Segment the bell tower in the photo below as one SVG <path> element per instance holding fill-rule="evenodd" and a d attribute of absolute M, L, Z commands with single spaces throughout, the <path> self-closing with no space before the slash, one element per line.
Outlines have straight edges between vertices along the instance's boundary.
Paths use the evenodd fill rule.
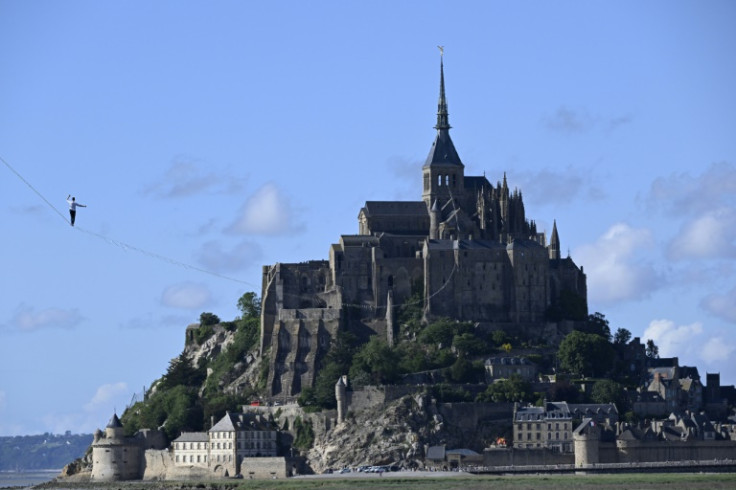
<path fill-rule="evenodd" d="M 435 127 L 437 134 L 423 168 L 423 189 L 422 198 L 429 210 L 436 201 L 441 209 L 450 199 L 461 199 L 464 192 L 464 166 L 459 157 L 449 134 L 450 129 L 448 108 L 445 93 L 443 58 L 443 47 L 440 46 L 441 59 L 440 72 L 440 92 L 438 104 L 437 121 Z"/>

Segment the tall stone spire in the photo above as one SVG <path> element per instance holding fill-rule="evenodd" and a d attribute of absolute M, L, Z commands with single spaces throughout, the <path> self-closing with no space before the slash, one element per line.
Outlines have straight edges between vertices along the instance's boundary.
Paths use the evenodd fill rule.
<path fill-rule="evenodd" d="M 423 190 L 422 197 L 429 211 L 435 201 L 439 201 L 440 209 L 451 199 L 462 199 L 465 187 L 464 180 L 464 167 L 449 135 L 450 126 L 445 91 L 444 78 L 443 47 L 439 46 L 441 55 L 440 92 L 438 105 L 436 129 L 437 133 L 423 168 Z"/>
<path fill-rule="evenodd" d="M 441 65 L 440 88 L 440 92 L 438 104 L 437 123 L 434 129 L 441 130 L 448 130 L 452 127 L 449 124 L 449 116 L 447 103 L 445 94 L 444 75 L 443 60 L 444 46 L 438 46 L 441 54 Z"/>
<path fill-rule="evenodd" d="M 556 225 L 556 219 L 553 222 L 553 227 L 550 239 L 550 243 L 548 247 L 549 253 L 549 259 L 556 260 L 560 259 L 560 245 L 558 233 Z"/>

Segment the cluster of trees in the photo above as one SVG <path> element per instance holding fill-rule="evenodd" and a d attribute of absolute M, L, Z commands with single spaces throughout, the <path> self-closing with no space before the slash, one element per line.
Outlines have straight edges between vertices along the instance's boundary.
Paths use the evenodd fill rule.
<path fill-rule="evenodd" d="M 260 334 L 260 299 L 254 292 L 247 292 L 238 301 L 238 307 L 242 315 L 231 322 L 221 322 L 217 316 L 211 313 L 203 313 L 200 317 L 200 326 L 194 332 L 193 342 L 202 343 L 214 333 L 216 324 L 234 333 L 234 340 L 225 351 L 210 360 L 202 359 L 196 368 L 184 353 L 171 361 L 165 375 L 147 392 L 144 400 L 136 403 L 127 409 L 121 418 L 127 434 L 131 435 L 141 428 L 161 428 L 170 439 L 177 437 L 181 431 L 200 431 L 211 418 L 219 419 L 228 411 L 237 411 L 241 405 L 248 402 L 254 395 L 256 388 L 235 395 L 226 393 L 222 389 L 228 381 L 236 364 L 243 361 L 247 353 L 256 348 Z"/>
<path fill-rule="evenodd" d="M 524 402 L 540 402 L 546 398 L 553 401 L 588 402 L 603 403 L 614 402 L 625 409 L 624 387 L 632 382 L 630 375 L 621 359 L 624 349 L 631 339 L 631 332 L 620 327 L 612 336 L 608 320 L 600 313 L 592 314 L 562 341 L 555 355 L 534 355 L 528 356 L 545 372 L 555 366 L 558 373 L 566 373 L 573 377 L 606 378 L 597 382 L 591 394 L 585 398 L 573 384 L 560 382 L 548 393 L 535 393 L 528 382 L 517 376 L 488 386 L 486 390 L 475 396 L 457 385 L 467 383 L 483 383 L 485 375 L 484 360 L 486 355 L 501 352 L 510 352 L 514 345 L 525 344 L 522 339 L 512 337 L 504 331 L 496 331 L 484 338 L 475 334 L 473 325 L 444 318 L 423 327 L 419 323 L 415 312 L 402 318 L 402 341 L 392 348 L 376 335 L 361 345 L 351 333 L 341 332 L 331 347 L 316 378 L 314 388 L 304 388 L 298 401 L 306 409 L 336 408 L 334 385 L 339 376 L 348 373 L 351 385 L 390 384 L 398 382 L 404 374 L 434 370 L 445 381 L 435 386 L 432 393 L 439 399 L 445 401 Z M 647 344 L 647 356 L 654 357 L 658 356 L 658 349 L 650 339 Z"/>
<path fill-rule="evenodd" d="M 502 332 L 495 332 L 486 339 L 475 335 L 473 324 L 442 318 L 422 328 L 414 330 L 411 339 L 405 339 L 393 348 L 376 335 L 361 345 L 356 336 L 348 332 L 340 332 L 334 341 L 316 377 L 314 387 L 303 388 L 298 401 L 302 407 L 316 409 L 330 409 L 336 406 L 334 391 L 335 382 L 341 375 L 348 374 L 351 385 L 393 384 L 399 381 L 403 375 L 433 370 L 448 383 L 483 383 L 485 370 L 483 356 L 492 352 L 509 351 L 514 339 Z"/>

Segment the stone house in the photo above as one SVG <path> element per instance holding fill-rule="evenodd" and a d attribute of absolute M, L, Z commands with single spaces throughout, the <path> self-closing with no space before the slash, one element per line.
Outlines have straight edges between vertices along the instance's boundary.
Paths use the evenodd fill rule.
<path fill-rule="evenodd" d="M 185 432 L 172 442 L 175 466 L 196 466 L 209 468 L 215 473 L 224 476 L 233 476 L 243 473 L 244 467 L 258 466 L 258 461 L 252 461 L 256 458 L 272 458 L 278 456 L 277 436 L 278 432 L 261 413 L 243 413 L 235 414 L 227 412 L 225 416 L 212 426 L 208 432 Z"/>
<path fill-rule="evenodd" d="M 549 449 L 555 452 L 568 453 L 573 451 L 573 425 L 586 418 L 602 426 L 614 426 L 618 421 L 618 412 L 614 404 L 569 404 L 565 402 L 549 402 L 545 401 L 541 407 L 532 406 L 520 407 L 517 403 L 514 408 L 513 425 L 513 449 Z"/>
<path fill-rule="evenodd" d="M 535 381 L 538 371 L 537 366 L 526 357 L 514 357 L 510 356 L 500 357 L 490 357 L 485 362 L 486 379 L 490 382 L 497 379 L 507 379 L 512 375 L 518 375 L 527 381 Z"/>

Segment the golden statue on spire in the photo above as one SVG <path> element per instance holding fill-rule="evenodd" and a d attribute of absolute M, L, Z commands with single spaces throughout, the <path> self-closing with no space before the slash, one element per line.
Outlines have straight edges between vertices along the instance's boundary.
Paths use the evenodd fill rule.
<path fill-rule="evenodd" d="M 444 46 L 438 45 L 437 47 L 439 48 L 441 56 L 443 56 L 444 52 Z"/>

